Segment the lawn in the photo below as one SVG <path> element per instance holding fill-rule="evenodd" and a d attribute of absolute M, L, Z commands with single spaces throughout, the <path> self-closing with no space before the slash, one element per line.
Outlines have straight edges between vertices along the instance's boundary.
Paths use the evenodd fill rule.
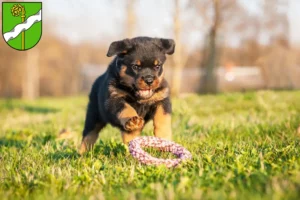
<path fill-rule="evenodd" d="M 300 130 L 296 131 L 300 125 L 300 91 L 261 91 L 257 92 L 210 95 L 189 95 L 183 98 L 173 100 L 173 120 L 172 125 L 174 140 L 187 148 L 193 154 L 193 159 L 173 169 L 168 169 L 162 166 L 158 167 L 153 167 L 141 165 L 131 157 L 126 147 L 121 142 L 121 138 L 118 130 L 108 125 L 101 133 L 100 137 L 93 151 L 82 157 L 77 154 L 77 149 L 80 142 L 87 100 L 86 96 L 61 98 L 43 98 L 33 102 L 18 100 L 0 100 L 0 199 L 300 199 Z M 68 138 L 59 137 L 59 132 L 64 128 L 70 129 L 70 133 Z M 165 157 L 173 157 L 169 154 L 160 152 L 150 149 L 152 155 Z M 151 135 L 152 129 L 150 122 L 143 131 L 143 135 Z"/>

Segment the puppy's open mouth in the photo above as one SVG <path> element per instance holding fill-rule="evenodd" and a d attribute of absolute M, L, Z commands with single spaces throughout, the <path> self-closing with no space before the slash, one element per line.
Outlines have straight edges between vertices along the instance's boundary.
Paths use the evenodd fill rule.
<path fill-rule="evenodd" d="M 153 90 L 151 89 L 140 89 L 136 91 L 138 97 L 139 96 L 141 98 L 145 99 L 150 98 L 153 94 Z"/>

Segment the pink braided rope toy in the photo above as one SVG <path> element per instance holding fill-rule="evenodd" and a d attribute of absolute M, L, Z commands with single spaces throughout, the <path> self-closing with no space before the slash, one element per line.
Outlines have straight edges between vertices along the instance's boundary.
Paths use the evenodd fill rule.
<path fill-rule="evenodd" d="M 192 158 L 192 156 L 190 152 L 180 145 L 175 143 L 176 142 L 169 141 L 161 138 L 150 136 L 142 136 L 130 141 L 129 146 L 129 150 L 132 156 L 138 160 L 140 162 L 147 165 L 159 165 L 164 164 L 168 167 L 174 167 L 178 165 L 181 161 Z M 143 150 L 142 147 L 153 147 L 158 148 L 163 151 L 167 151 L 172 153 L 178 157 L 177 159 L 166 159 L 156 158 L 152 156 Z"/>

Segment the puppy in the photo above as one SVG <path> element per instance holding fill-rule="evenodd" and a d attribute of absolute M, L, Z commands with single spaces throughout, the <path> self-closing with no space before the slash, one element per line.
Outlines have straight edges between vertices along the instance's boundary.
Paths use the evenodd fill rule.
<path fill-rule="evenodd" d="M 167 39 L 144 37 L 137 37 L 132 39 L 126 39 L 111 43 L 107 55 L 108 57 L 115 56 L 115 57 L 104 74 L 97 78 L 92 87 L 90 94 L 81 146 L 79 150 L 81 154 L 92 148 L 98 137 L 99 133 L 108 123 L 120 129 L 123 141 L 126 144 L 136 137 L 139 136 L 144 126 L 149 120 L 153 120 L 154 130 L 154 136 L 172 140 L 171 121 L 171 115 L 172 109 L 169 94 L 170 91 L 167 82 L 164 78 L 164 74 L 163 65 L 166 60 L 166 54 L 170 55 L 174 53 L 175 49 L 175 42 L 171 39 Z"/>

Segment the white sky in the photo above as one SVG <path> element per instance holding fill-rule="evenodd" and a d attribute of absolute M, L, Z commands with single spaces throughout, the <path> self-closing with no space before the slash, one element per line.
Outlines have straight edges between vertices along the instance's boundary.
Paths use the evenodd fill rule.
<path fill-rule="evenodd" d="M 123 33 L 124 21 L 126 17 L 125 12 L 125 5 L 126 1 L 122 0 L 42 0 L 43 4 L 43 22 L 55 25 L 52 30 L 62 37 L 74 43 L 85 40 L 93 42 L 100 41 L 106 43 L 123 38 L 125 34 Z M 135 10 L 138 17 L 138 23 L 136 29 L 136 35 L 142 35 L 162 37 L 172 37 L 172 24 L 173 0 L 137 0 Z M 290 37 L 292 42 L 300 44 L 300 0 L 289 0 L 289 9 L 288 13 L 290 25 Z M 192 12 L 189 10 L 183 13 L 182 17 L 187 21 L 192 22 L 183 35 L 188 45 L 194 47 L 198 44 L 203 32 L 200 25 L 196 22 Z M 258 0 L 241 0 L 251 13 L 257 12 L 257 8 L 254 2 Z M 187 0 L 182 0 L 182 6 L 186 7 Z"/>

